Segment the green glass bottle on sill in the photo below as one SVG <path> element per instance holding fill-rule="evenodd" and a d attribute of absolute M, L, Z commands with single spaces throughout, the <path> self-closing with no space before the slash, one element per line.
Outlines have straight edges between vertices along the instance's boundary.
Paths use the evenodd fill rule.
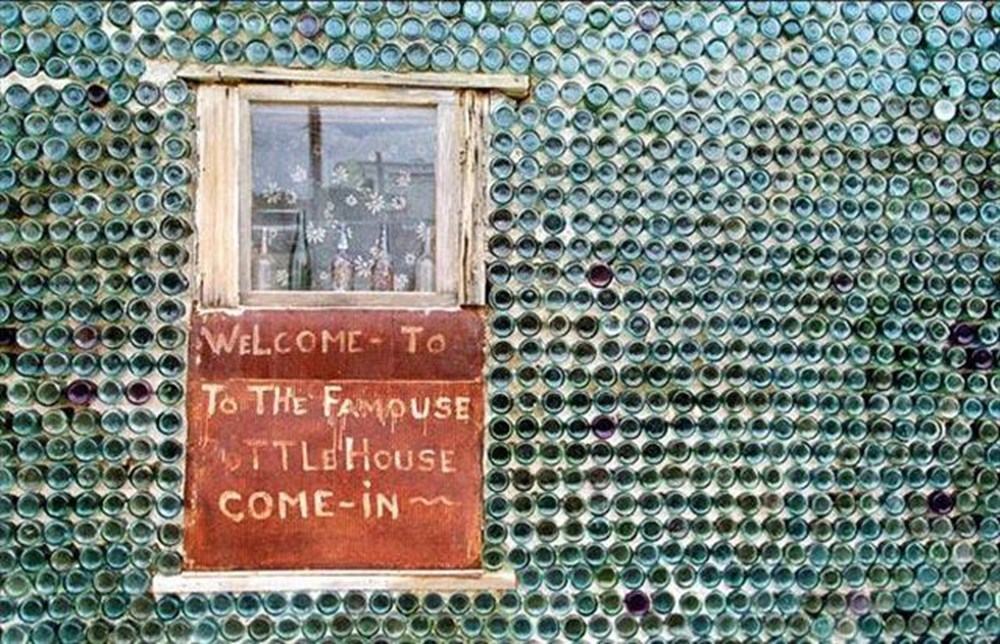
<path fill-rule="evenodd" d="M 288 289 L 294 291 L 306 291 L 311 290 L 312 278 L 312 261 L 306 228 L 306 217 L 304 211 L 300 210 L 296 214 L 296 230 L 289 260 L 289 268 Z"/>

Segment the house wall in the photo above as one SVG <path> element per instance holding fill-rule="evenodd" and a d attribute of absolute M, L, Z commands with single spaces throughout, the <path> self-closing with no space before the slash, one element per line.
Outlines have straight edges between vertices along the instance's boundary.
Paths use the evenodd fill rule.
<path fill-rule="evenodd" d="M 991 640 L 1000 636 L 998 612 L 998 316 L 996 270 L 1000 267 L 997 6 L 991 3 L 721 2 L 683 3 L 289 1 L 221 3 L 0 3 L 0 586 L 0 627 L 5 642 L 294 639 L 655 641 L 801 639 Z M 193 87 L 173 77 L 177 63 L 200 62 L 311 67 L 527 74 L 533 84 L 529 99 L 496 101 L 491 118 L 488 232 L 488 414 L 484 489 L 484 566 L 516 569 L 518 589 L 501 593 L 259 593 L 152 597 L 150 579 L 182 569 L 187 319 L 193 306 L 193 244 L 212 244 L 192 226 L 196 124 Z M 97 385 L 96 401 L 74 405 L 83 379 Z"/>

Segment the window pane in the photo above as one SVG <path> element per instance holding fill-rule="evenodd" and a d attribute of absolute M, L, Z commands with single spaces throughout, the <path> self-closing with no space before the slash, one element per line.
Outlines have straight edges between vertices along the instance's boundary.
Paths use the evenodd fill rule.
<path fill-rule="evenodd" d="M 434 236 L 436 131 L 436 110 L 432 107 L 252 103 L 251 108 L 252 163 L 251 252 L 251 284 L 253 290 L 340 291 L 435 291 Z"/>

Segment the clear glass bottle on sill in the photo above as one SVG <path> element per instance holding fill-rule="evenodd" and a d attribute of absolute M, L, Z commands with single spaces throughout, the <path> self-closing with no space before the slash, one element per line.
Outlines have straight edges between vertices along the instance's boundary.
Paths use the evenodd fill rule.
<path fill-rule="evenodd" d="M 388 236 L 388 224 L 382 223 L 375 250 L 372 267 L 371 291 L 392 291 L 394 286 L 393 275 L 392 258 L 390 252 Z"/>
<path fill-rule="evenodd" d="M 266 227 L 261 230 L 261 237 L 260 252 L 254 256 L 254 267 L 253 274 L 255 278 L 256 288 L 264 290 L 272 289 L 275 282 L 275 274 L 274 261 L 269 252 L 268 244 L 270 230 Z"/>
<path fill-rule="evenodd" d="M 421 255 L 416 259 L 415 266 L 415 281 L 414 290 L 418 292 L 429 292 L 434 291 L 435 273 L 435 265 L 432 248 L 433 240 L 433 227 L 427 231 L 423 241 L 423 249 Z"/>
<path fill-rule="evenodd" d="M 345 226 L 340 228 L 339 238 L 336 253 L 331 265 L 332 291 L 340 292 L 350 291 L 354 272 L 351 258 L 349 254 L 349 246 L 350 230 Z"/>

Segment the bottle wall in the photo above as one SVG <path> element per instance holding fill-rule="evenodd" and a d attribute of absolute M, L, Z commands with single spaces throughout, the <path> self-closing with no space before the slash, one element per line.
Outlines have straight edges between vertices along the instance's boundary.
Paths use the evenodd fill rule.
<path fill-rule="evenodd" d="M 0 3 L 0 626 L 4 641 L 262 640 L 655 641 L 802 639 L 985 641 L 1000 637 L 998 610 L 1000 314 L 995 273 L 1000 268 L 997 7 L 989 3 L 819 2 L 577 3 L 287 0 L 231 3 Z M 511 73 L 531 76 L 530 98 L 496 101 L 491 117 L 488 234 L 488 420 L 483 491 L 485 567 L 516 569 L 519 588 L 505 593 L 261 593 L 152 597 L 150 579 L 182 569 L 187 323 L 193 296 L 191 254 L 198 237 L 191 212 L 197 174 L 194 88 L 170 75 L 171 64 L 191 62 L 366 70 Z"/>

